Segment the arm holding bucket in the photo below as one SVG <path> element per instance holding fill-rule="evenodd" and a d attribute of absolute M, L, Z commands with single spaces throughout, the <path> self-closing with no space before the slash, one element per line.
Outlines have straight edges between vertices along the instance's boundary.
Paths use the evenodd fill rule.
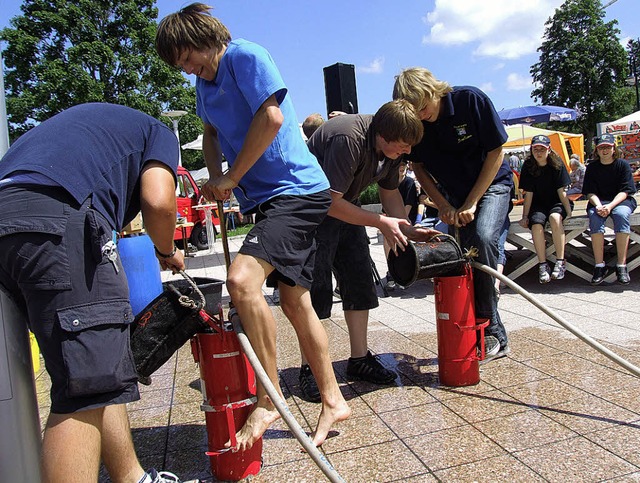
<path fill-rule="evenodd" d="M 366 210 L 353 204 L 343 199 L 343 194 L 335 191 L 331 190 L 332 202 L 328 214 L 333 217 L 348 223 L 355 225 L 376 227 L 380 230 L 391 245 L 398 245 L 402 247 L 407 246 L 407 241 L 406 237 L 403 233 L 401 227 L 410 227 L 410 223 L 405 217 L 397 218 L 390 216 L 386 216 Z M 401 210 L 401 214 L 403 211 L 402 200 L 400 198 Z"/>
<path fill-rule="evenodd" d="M 380 198 L 384 211 L 391 217 L 400 218 L 404 217 L 406 219 L 406 212 L 401 195 L 398 189 L 390 190 L 378 187 Z M 439 232 L 438 231 L 421 227 L 417 227 L 410 225 L 400 224 L 398 227 L 404 236 L 413 241 L 426 241 Z"/>
<path fill-rule="evenodd" d="M 477 180 L 471 190 L 462 206 L 456 212 L 456 226 L 464 226 L 474 220 L 478 201 L 485 193 L 495 178 L 503 161 L 502 146 L 500 146 L 488 152 Z"/>
<path fill-rule="evenodd" d="M 421 186 L 434 203 L 438 209 L 440 218 L 443 222 L 451 225 L 455 223 L 455 217 L 456 209 L 450 204 L 439 190 L 434 180 L 431 176 L 425 169 L 422 163 L 414 162 L 413 164 L 414 172 Z"/>
<path fill-rule="evenodd" d="M 145 223 L 145 228 L 156 248 L 156 253 L 166 254 L 171 256 L 158 256 L 162 269 L 170 269 L 175 272 L 184 270 L 185 266 L 182 251 L 175 250 L 173 239 L 175 229 L 176 217 L 175 179 L 170 169 L 162 163 L 151 161 L 146 164 L 142 172 L 140 194 L 142 215 Z"/>

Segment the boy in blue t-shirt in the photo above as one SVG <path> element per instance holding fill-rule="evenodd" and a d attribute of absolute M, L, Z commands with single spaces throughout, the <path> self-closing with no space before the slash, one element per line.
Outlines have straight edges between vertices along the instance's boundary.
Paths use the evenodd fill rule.
<path fill-rule="evenodd" d="M 317 161 L 309 152 L 300 133 L 294 109 L 286 87 L 269 53 L 259 45 L 243 40 L 232 40 L 229 31 L 219 20 L 209 14 L 210 7 L 196 2 L 168 16 L 160 23 L 156 39 L 156 50 L 165 62 L 197 76 L 197 112 L 204 122 L 203 150 L 210 177 L 202 189 L 206 199 L 226 200 L 233 189 L 243 214 L 256 213 L 256 224 L 248 234 L 238 254 L 229 268 L 227 282 L 229 293 L 255 351 L 275 387 L 280 391 L 276 362 L 276 327 L 273 315 L 263 296 L 262 285 L 267 278 L 278 283 L 282 309 L 296 329 L 302 349 L 310 357 L 309 363 L 318 382 L 323 404 L 314 439 L 316 445 L 322 444 L 333 424 L 347 418 L 351 412 L 339 389 L 328 353 L 327 335 L 311 305 L 310 290 L 315 254 L 315 233 L 331 205 L 328 181 Z M 258 404 L 237 436 L 238 450 L 248 449 L 279 416 L 262 385 L 258 384 Z M 222 153 L 231 167 L 226 175 L 221 172 Z"/>

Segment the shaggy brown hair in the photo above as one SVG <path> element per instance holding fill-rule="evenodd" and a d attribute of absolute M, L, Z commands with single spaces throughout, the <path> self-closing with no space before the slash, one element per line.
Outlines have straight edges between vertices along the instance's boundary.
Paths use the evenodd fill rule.
<path fill-rule="evenodd" d="M 200 51 L 212 48 L 218 50 L 227 45 L 231 40 L 231 35 L 226 26 L 210 14 L 211 7 L 202 3 L 194 3 L 174 13 L 167 16 L 159 23 L 155 41 L 156 50 L 161 59 L 170 65 L 176 66 L 179 58 L 185 50 L 193 50 Z"/>

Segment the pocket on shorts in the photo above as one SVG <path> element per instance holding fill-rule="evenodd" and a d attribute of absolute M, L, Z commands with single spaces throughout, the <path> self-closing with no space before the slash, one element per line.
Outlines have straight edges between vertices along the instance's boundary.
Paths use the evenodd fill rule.
<path fill-rule="evenodd" d="M 129 387 L 138 380 L 130 347 L 130 335 L 129 326 L 134 319 L 131 307 L 127 300 L 111 300 L 103 302 L 67 307 L 57 311 L 62 335 L 61 347 L 67 379 L 67 398 L 81 397 L 120 391 Z"/>
<path fill-rule="evenodd" d="M 0 213 L 0 245 L 4 251 L 3 258 L 6 262 L 7 270 L 21 287 L 31 290 L 67 290 L 71 287 L 67 249 L 64 237 L 69 217 L 69 205 L 59 203 L 45 202 L 39 200 L 26 203 L 24 207 L 11 206 L 6 212 Z M 24 209 L 34 209 L 32 213 Z"/>

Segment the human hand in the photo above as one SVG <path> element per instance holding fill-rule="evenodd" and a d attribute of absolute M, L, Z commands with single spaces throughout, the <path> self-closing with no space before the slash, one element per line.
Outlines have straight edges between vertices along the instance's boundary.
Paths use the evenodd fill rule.
<path fill-rule="evenodd" d="M 418 226 L 414 226 L 405 229 L 404 231 L 409 239 L 415 242 L 426 242 L 430 240 L 434 236 L 442 234 L 440 231 L 433 229 Z"/>
<path fill-rule="evenodd" d="M 226 175 L 223 175 L 209 180 L 203 187 L 202 191 L 206 198 L 211 201 L 218 200 L 223 201 L 229 199 L 231 195 L 231 190 L 238 185 L 231 178 Z"/>
<path fill-rule="evenodd" d="M 518 222 L 520 226 L 524 228 L 528 228 L 528 217 L 524 217 Z"/>
<path fill-rule="evenodd" d="M 163 257 L 155 253 L 158 259 L 162 270 L 171 270 L 174 275 L 180 271 L 185 270 L 184 256 L 181 250 L 176 249 L 174 254 L 170 257 Z"/>
<path fill-rule="evenodd" d="M 449 225 L 456 225 L 456 209 L 448 204 L 440 209 L 439 210 L 439 216 L 441 220 L 445 223 Z"/>
<path fill-rule="evenodd" d="M 596 207 L 596 211 L 600 217 L 605 217 L 609 216 L 610 212 L 610 209 L 608 205 L 601 205 Z"/>
<path fill-rule="evenodd" d="M 407 238 L 403 232 L 408 229 L 413 229 L 408 220 L 386 216 L 382 216 L 379 228 L 391 249 L 397 255 L 397 251 L 398 245 L 402 251 L 408 243 Z"/>
<path fill-rule="evenodd" d="M 472 204 L 466 204 L 457 210 L 456 215 L 456 226 L 464 226 L 472 222 L 475 218 L 475 212 L 477 207 L 476 202 Z"/>

